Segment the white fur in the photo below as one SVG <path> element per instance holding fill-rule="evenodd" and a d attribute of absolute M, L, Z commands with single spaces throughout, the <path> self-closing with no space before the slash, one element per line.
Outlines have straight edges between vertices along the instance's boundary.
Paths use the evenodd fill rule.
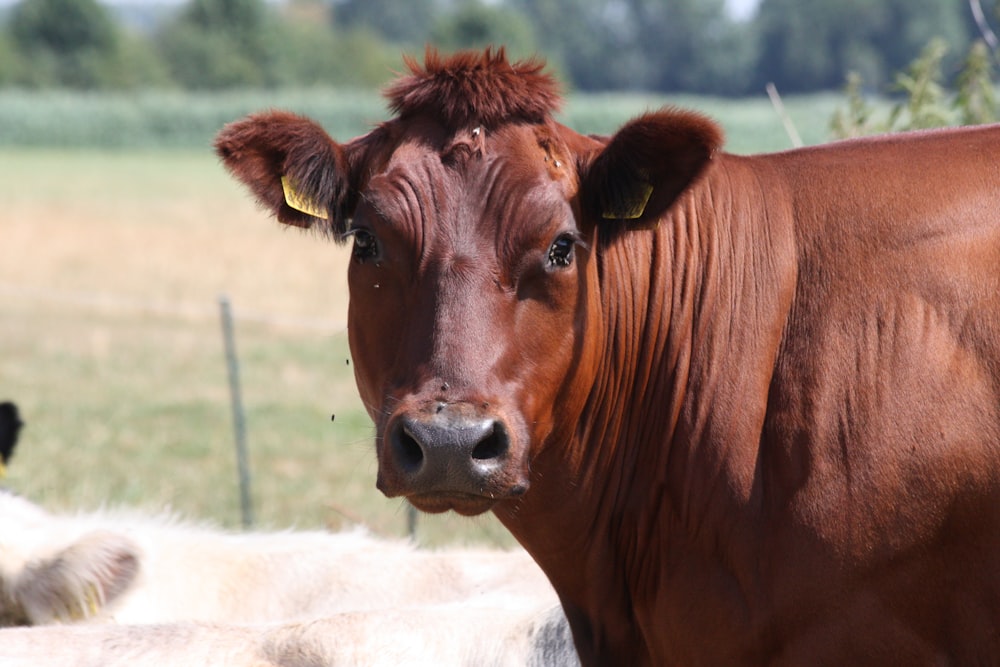
<path fill-rule="evenodd" d="M 406 541 L 375 538 L 361 529 L 342 533 L 312 532 L 234 533 L 160 517 L 124 512 L 104 511 L 73 515 L 51 514 L 20 497 L 0 491 L 0 622 L 38 624 L 79 620 L 114 620 L 120 623 L 169 623 L 183 621 L 214 621 L 230 623 L 260 623 L 320 618 L 341 612 L 400 608 L 459 602 L 471 606 L 518 607 L 526 600 L 534 608 L 545 608 L 558 602 L 545 576 L 524 551 L 418 550 Z"/>
<path fill-rule="evenodd" d="M 560 607 L 525 613 L 523 609 L 475 607 L 453 604 L 426 607 L 418 610 L 390 610 L 342 613 L 314 621 L 265 625 L 221 625 L 201 623 L 137 626 L 96 624 L 0 629 L 0 667 L 189 667 L 196 664 L 217 667 L 400 667 L 573 667 L 579 664 Z"/>
<path fill-rule="evenodd" d="M 232 533 L 162 517 L 108 511 L 74 515 L 54 515 L 19 497 L 0 491 L 0 624 L 34 624 L 84 620 L 92 622 L 0 630 L 0 667 L 159 667 L 209 665 L 214 667 L 423 666 L 572 666 L 579 665 L 563 612 L 546 578 L 523 551 L 450 550 L 422 551 L 403 541 L 378 539 L 361 530 L 333 534 L 322 532 Z"/>

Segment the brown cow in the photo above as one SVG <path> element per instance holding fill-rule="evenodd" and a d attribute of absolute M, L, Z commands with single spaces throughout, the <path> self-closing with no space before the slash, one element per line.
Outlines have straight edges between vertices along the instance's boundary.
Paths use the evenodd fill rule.
<path fill-rule="evenodd" d="M 668 109 L 639 116 L 604 141 L 582 136 L 552 120 L 557 91 L 536 62 L 509 64 L 500 51 L 443 58 L 433 53 L 387 90 L 396 116 L 360 138 L 338 145 L 314 122 L 281 112 L 253 116 L 224 128 L 215 145 L 228 167 L 285 223 L 323 228 L 336 238 L 351 237 L 349 333 L 359 389 L 377 427 L 378 487 L 427 511 L 494 512 L 544 568 L 561 597 L 583 664 L 729 665 L 994 664 L 1000 659 L 1000 127 L 960 129 L 859 140 L 748 158 L 720 152 L 721 131 L 700 115 Z"/>

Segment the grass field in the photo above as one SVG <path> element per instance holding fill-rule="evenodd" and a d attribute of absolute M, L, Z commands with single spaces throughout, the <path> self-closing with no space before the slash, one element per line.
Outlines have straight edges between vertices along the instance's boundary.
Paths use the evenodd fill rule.
<path fill-rule="evenodd" d="M 5 202 L 0 237 L 0 397 L 20 404 L 27 424 L 6 485 L 53 508 L 87 508 L 122 503 L 158 509 L 169 505 L 181 514 L 235 526 L 240 519 L 227 380 L 218 315 L 217 296 L 226 293 L 233 304 L 248 424 L 255 507 L 260 525 L 335 526 L 360 519 L 382 533 L 401 534 L 407 525 L 401 503 L 384 499 L 375 489 L 371 426 L 356 395 L 346 342 L 345 250 L 306 234 L 281 228 L 256 209 L 208 153 L 4 150 L 0 162 L 0 201 Z M 468 522 L 452 517 L 428 517 L 420 522 L 419 537 L 428 544 L 451 540 L 505 542 L 509 539 L 490 519 Z"/>
<path fill-rule="evenodd" d="M 407 525 L 403 503 L 387 500 L 374 489 L 373 430 L 355 392 L 346 338 L 346 250 L 296 230 L 282 229 L 254 206 L 211 156 L 206 139 L 204 148 L 69 149 L 0 147 L 0 397 L 20 404 L 27 424 L 6 485 L 52 508 L 91 508 L 122 503 L 156 509 L 171 507 L 183 515 L 236 527 L 240 519 L 228 389 L 218 314 L 218 295 L 226 293 L 233 304 L 248 424 L 254 504 L 260 526 L 332 527 L 361 520 L 380 532 L 402 535 Z M 785 148 L 789 142 L 766 100 L 742 103 L 714 101 L 705 110 L 724 124 L 735 152 Z M 585 132 L 609 132 L 624 119 L 663 102 L 662 98 L 618 97 L 568 105 L 563 120 Z M 491 517 L 471 520 L 451 516 L 421 517 L 417 538 L 428 545 L 456 541 L 510 544 L 510 538 Z M 835 98 L 812 98 L 787 104 L 808 144 L 822 141 Z M 673 100 L 678 104 L 703 108 L 698 100 Z"/>

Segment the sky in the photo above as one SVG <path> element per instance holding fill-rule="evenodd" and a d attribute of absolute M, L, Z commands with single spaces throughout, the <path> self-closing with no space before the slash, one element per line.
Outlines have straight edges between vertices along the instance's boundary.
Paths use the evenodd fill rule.
<path fill-rule="evenodd" d="M 733 17 L 742 20 L 750 18 L 761 0 L 726 0 L 727 6 Z"/>

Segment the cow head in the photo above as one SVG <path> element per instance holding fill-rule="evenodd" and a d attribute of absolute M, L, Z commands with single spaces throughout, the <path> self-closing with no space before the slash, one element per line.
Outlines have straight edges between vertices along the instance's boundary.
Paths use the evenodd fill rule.
<path fill-rule="evenodd" d="M 410 62 L 412 72 L 389 89 L 388 96 L 397 116 L 360 138 L 339 145 L 313 122 L 284 112 L 254 115 L 225 127 L 215 142 L 224 163 L 284 223 L 317 227 L 354 245 L 349 271 L 349 335 L 359 391 L 377 428 L 378 486 L 388 496 L 405 496 L 421 510 L 476 514 L 529 491 L 533 461 L 541 452 L 572 440 L 602 359 L 604 339 L 599 258 L 610 231 L 652 227 L 703 169 L 721 140 L 713 123 L 692 114 L 666 110 L 640 117 L 606 140 L 581 136 L 551 119 L 559 99 L 553 82 L 536 62 L 508 63 L 502 51 L 441 58 L 429 51 L 424 67 Z"/>

